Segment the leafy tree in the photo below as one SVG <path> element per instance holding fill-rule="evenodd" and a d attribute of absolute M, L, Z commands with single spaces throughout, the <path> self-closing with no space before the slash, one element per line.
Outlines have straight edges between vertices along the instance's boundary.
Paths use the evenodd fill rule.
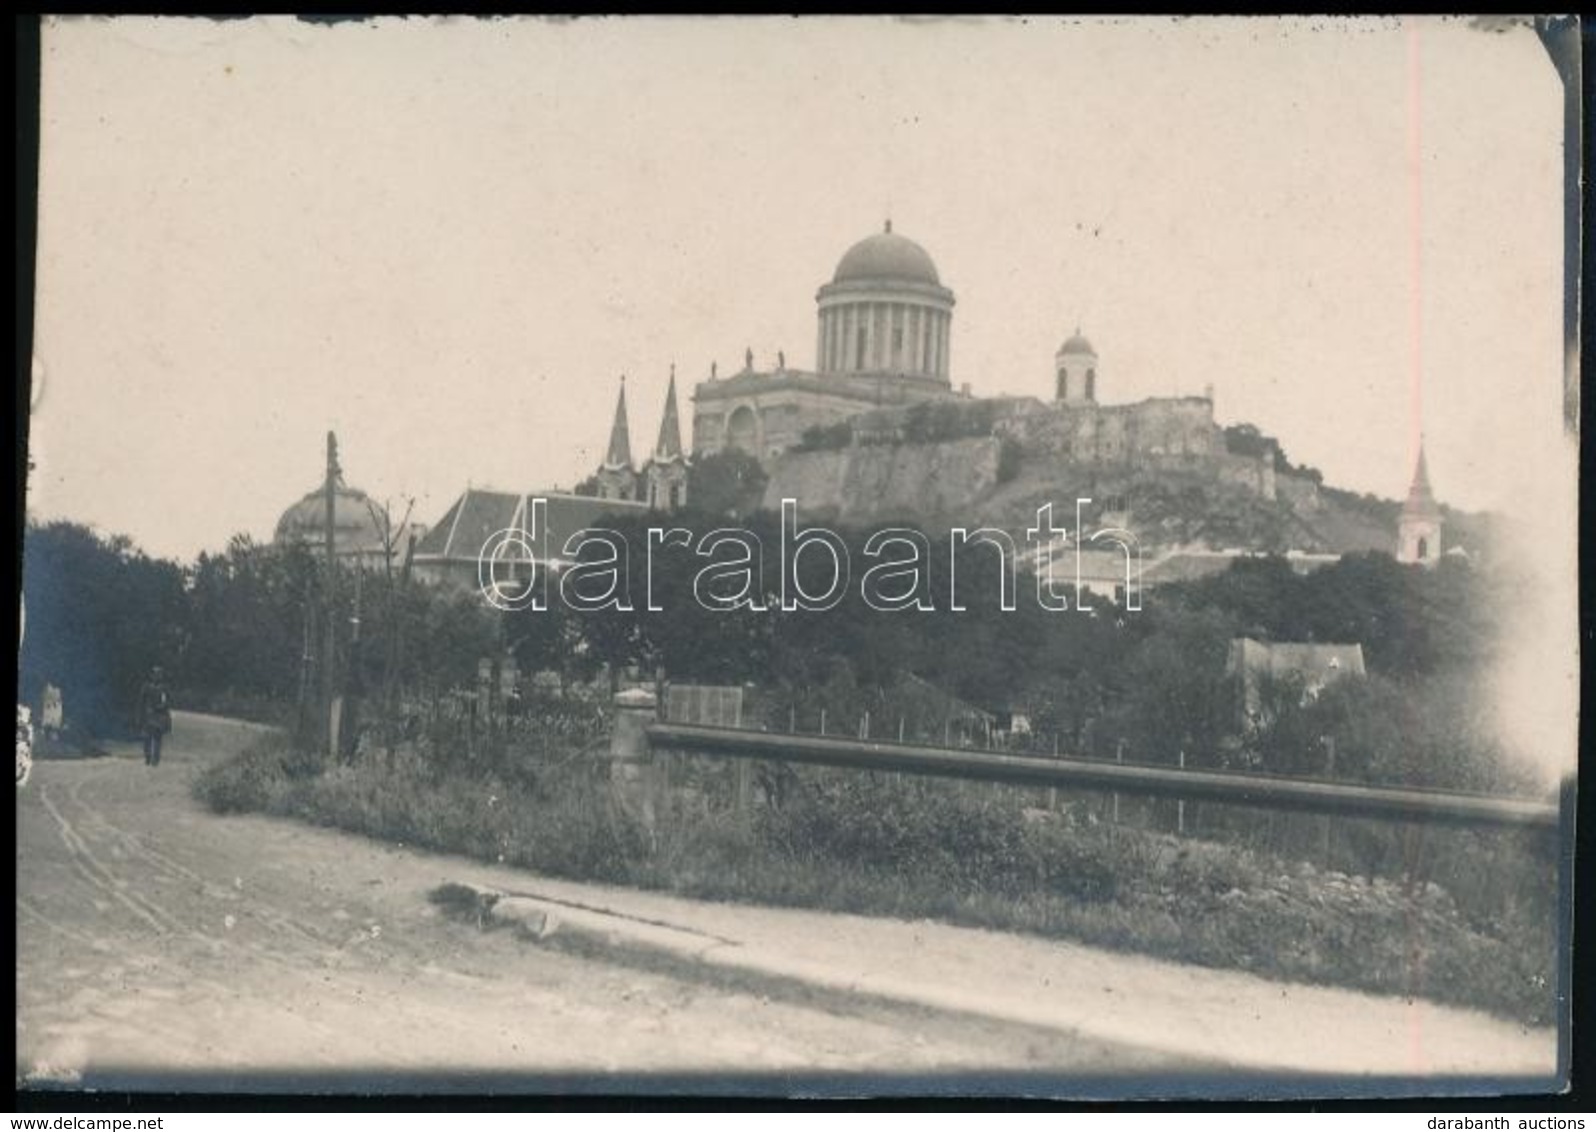
<path fill-rule="evenodd" d="M 68 723 L 98 736 L 129 734 L 138 690 L 152 665 L 175 668 L 185 645 L 185 601 L 183 572 L 173 563 L 151 559 L 124 536 L 105 537 L 78 523 L 29 524 L 24 537 L 23 584 L 26 618 L 20 658 L 19 696 L 36 705 L 47 681 L 61 688 Z"/>
<path fill-rule="evenodd" d="M 805 429 L 793 450 L 801 452 L 835 450 L 847 447 L 853 442 L 853 425 L 847 420 L 828 425 L 814 425 Z"/>
<path fill-rule="evenodd" d="M 694 510 L 712 515 L 736 517 L 750 515 L 759 508 L 769 478 L 762 465 L 751 455 L 738 449 L 728 449 L 697 458 L 689 469 L 688 496 Z"/>

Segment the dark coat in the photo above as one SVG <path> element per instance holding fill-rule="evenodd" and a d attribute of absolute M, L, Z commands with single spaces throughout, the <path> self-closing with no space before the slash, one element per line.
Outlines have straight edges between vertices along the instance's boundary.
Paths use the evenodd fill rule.
<path fill-rule="evenodd" d="M 141 689 L 138 702 L 138 717 L 140 729 L 145 732 L 155 731 L 165 735 L 171 728 L 170 697 L 164 684 L 148 680 Z"/>

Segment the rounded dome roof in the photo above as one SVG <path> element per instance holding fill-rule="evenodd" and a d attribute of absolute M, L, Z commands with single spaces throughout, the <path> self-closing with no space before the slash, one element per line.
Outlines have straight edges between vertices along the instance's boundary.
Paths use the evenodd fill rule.
<path fill-rule="evenodd" d="M 1064 342 L 1058 353 L 1062 354 L 1088 354 L 1096 357 L 1096 352 L 1089 341 L 1078 331 Z"/>
<path fill-rule="evenodd" d="M 903 280 L 940 286 L 940 281 L 936 267 L 928 253 L 914 241 L 892 232 L 890 219 L 882 232 L 869 236 L 850 247 L 840 260 L 834 275 L 834 282 L 868 279 L 886 279 Z"/>
<path fill-rule="evenodd" d="M 382 533 L 369 496 L 361 490 L 339 483 L 334 492 L 334 533 L 336 548 L 339 552 L 360 548 L 382 547 Z M 284 511 L 276 526 L 274 541 L 278 543 L 309 543 L 320 546 L 325 537 L 325 492 L 319 488 L 308 493 Z"/>

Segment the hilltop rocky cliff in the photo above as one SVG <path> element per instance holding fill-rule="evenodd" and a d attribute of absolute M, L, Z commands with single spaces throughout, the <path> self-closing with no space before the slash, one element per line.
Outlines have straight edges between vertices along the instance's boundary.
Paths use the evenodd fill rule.
<path fill-rule="evenodd" d="M 1148 546 L 1200 546 L 1268 551 L 1352 552 L 1393 549 L 1398 504 L 1321 487 L 1312 477 L 1276 473 L 1269 497 L 1252 484 L 1218 473 L 1212 460 L 1196 457 L 1115 464 L 1067 459 L 1010 438 L 987 436 L 921 442 L 853 443 L 832 448 L 786 453 L 773 462 L 763 504 L 774 511 L 786 497 L 797 500 L 802 514 L 814 521 L 877 525 L 909 521 L 929 530 L 988 525 L 1004 528 L 1022 540 L 1040 505 L 1053 502 L 1055 521 L 1073 527 L 1076 499 L 1091 499 L 1083 513 L 1093 527 L 1109 520 L 1126 525 Z"/>

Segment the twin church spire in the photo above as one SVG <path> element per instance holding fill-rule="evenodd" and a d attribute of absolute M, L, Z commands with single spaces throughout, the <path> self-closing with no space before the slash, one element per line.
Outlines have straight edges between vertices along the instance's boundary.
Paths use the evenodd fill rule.
<path fill-rule="evenodd" d="M 662 510 L 675 510 L 685 505 L 688 462 L 683 447 L 673 364 L 659 434 L 652 456 L 638 472 L 633 465 L 624 376 L 619 392 L 606 455 L 595 477 L 598 494 L 601 498 L 644 502 Z"/>

